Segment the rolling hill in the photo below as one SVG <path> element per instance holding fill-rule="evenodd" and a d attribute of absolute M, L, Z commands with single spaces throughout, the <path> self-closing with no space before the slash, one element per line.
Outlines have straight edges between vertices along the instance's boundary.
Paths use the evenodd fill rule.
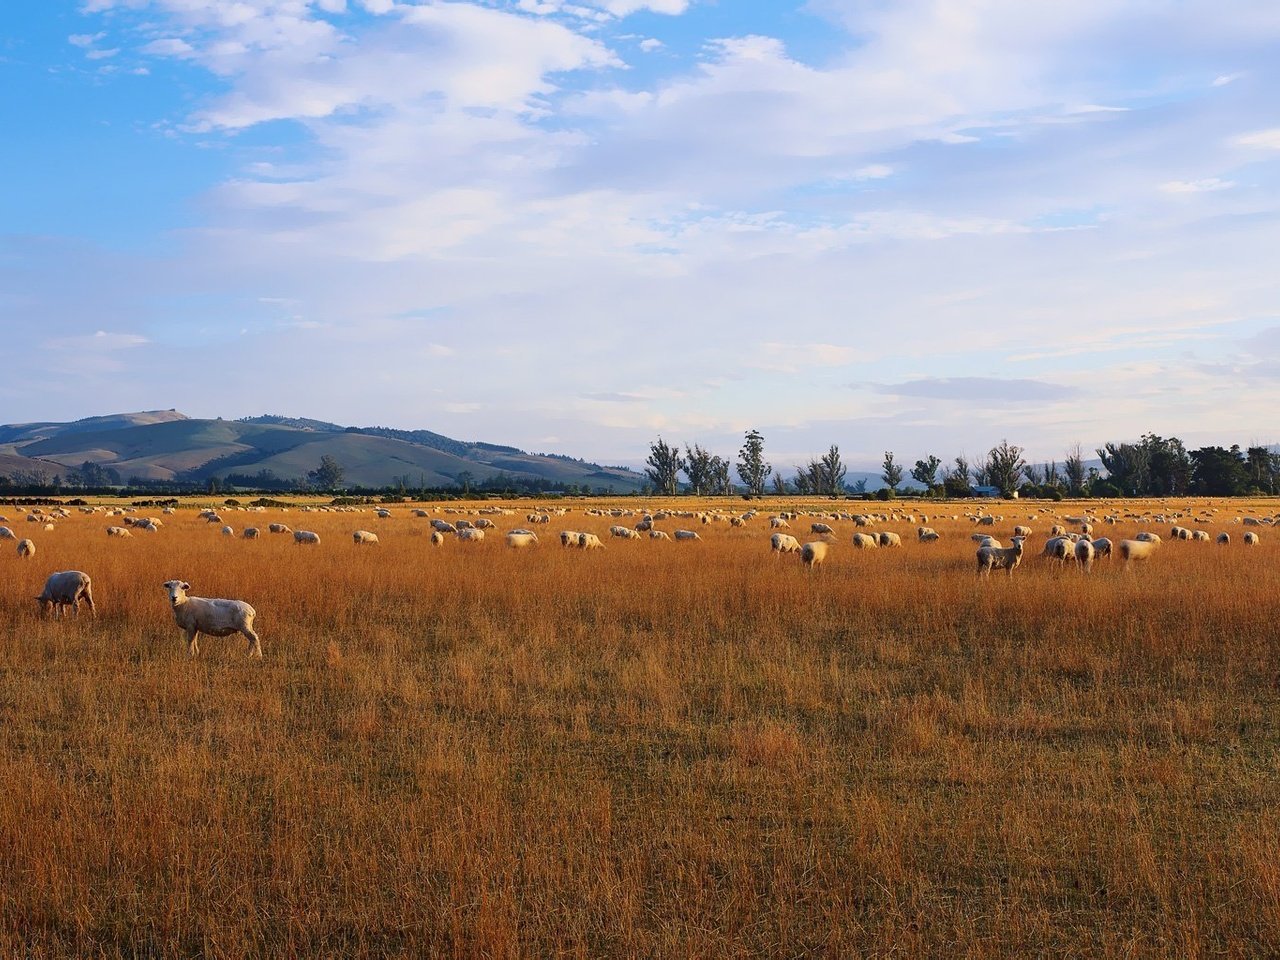
<path fill-rule="evenodd" d="M 265 416 L 236 421 L 196 419 L 171 410 L 94 417 L 68 423 L 44 422 L 0 426 L 0 473 L 40 471 L 51 473 L 78 468 L 86 461 L 116 471 L 124 479 L 201 482 L 231 474 L 252 476 L 266 470 L 283 479 L 303 477 L 328 455 L 343 466 L 347 485 L 369 487 L 403 484 L 408 488 L 453 486 L 465 475 L 475 484 L 501 475 L 513 481 L 571 484 L 621 493 L 637 490 L 644 481 L 639 473 L 557 456 L 528 454 L 514 447 L 456 440 L 427 430 L 409 431 L 378 427 L 345 427 L 319 420 Z"/>

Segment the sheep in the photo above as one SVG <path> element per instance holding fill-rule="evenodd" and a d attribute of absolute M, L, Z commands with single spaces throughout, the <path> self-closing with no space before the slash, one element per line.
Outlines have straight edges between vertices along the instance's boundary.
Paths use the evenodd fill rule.
<path fill-rule="evenodd" d="M 294 531 L 293 536 L 295 544 L 300 545 L 320 545 L 320 538 L 318 534 L 311 531 L 300 530 Z"/>
<path fill-rule="evenodd" d="M 603 544 L 595 534 L 583 532 L 579 534 L 577 547 L 584 550 L 591 549 L 603 549 Z"/>
<path fill-rule="evenodd" d="M 671 538 L 665 531 L 654 529 L 649 531 L 650 540 L 669 541 Z"/>
<path fill-rule="evenodd" d="M 1033 532 L 1031 527 L 1023 525 L 1016 525 L 1013 530 L 1013 535 L 1025 538 L 1027 538 L 1031 536 Z"/>
<path fill-rule="evenodd" d="M 1014 537 L 1011 541 L 1013 545 L 1008 548 L 1001 548 L 989 546 L 980 546 L 976 552 L 977 572 L 979 576 L 989 576 L 992 569 L 1005 569 L 1011 577 L 1014 569 L 1020 564 L 1023 553 L 1023 537 Z"/>
<path fill-rule="evenodd" d="M 109 537 L 114 537 L 127 538 L 132 536 L 132 535 L 128 528 L 119 526 L 110 526 L 106 528 L 106 532 Z"/>
<path fill-rule="evenodd" d="M 1066 534 L 1066 529 L 1063 525 L 1055 524 L 1051 526 L 1049 537 L 1058 537 Z"/>
<path fill-rule="evenodd" d="M 0 526 L 0 539 L 4 539 L 13 540 L 17 538 L 13 531 L 9 528 L 5 526 Z"/>
<path fill-rule="evenodd" d="M 821 535 L 830 534 L 834 533 L 833 528 L 828 524 L 820 522 L 811 523 L 811 533 Z"/>
<path fill-rule="evenodd" d="M 804 544 L 801 549 L 801 561 L 808 569 L 812 569 L 824 562 L 828 551 L 828 544 L 824 541 L 812 541 Z"/>
<path fill-rule="evenodd" d="M 23 539 L 18 541 L 17 546 L 17 556 L 30 558 L 35 555 L 36 549 L 34 542 L 29 539 Z"/>
<path fill-rule="evenodd" d="M 879 542 L 881 547 L 901 547 L 902 543 L 901 536 L 893 532 L 881 532 L 879 535 Z"/>
<path fill-rule="evenodd" d="M 370 531 L 362 530 L 355 530 L 352 535 L 354 545 L 371 544 L 377 544 L 380 542 L 378 536 Z"/>
<path fill-rule="evenodd" d="M 678 529 L 673 532 L 674 539 L 677 541 L 693 541 L 702 540 L 696 531 L 680 529 Z"/>
<path fill-rule="evenodd" d="M 418 508 L 411 511 L 412 516 L 419 518 L 425 518 L 429 516 L 429 512 L 424 509 Z"/>
<path fill-rule="evenodd" d="M 801 546 L 799 542 L 795 537 L 788 534 L 778 533 L 774 533 L 770 539 L 772 552 L 776 554 L 800 552 Z"/>
<path fill-rule="evenodd" d="M 1112 541 L 1107 538 L 1099 538 L 1092 541 L 1095 557 L 1099 559 L 1103 557 L 1110 558 L 1112 554 Z"/>
<path fill-rule="evenodd" d="M 1192 539 L 1192 530 L 1176 525 L 1170 529 L 1170 537 L 1174 540 L 1188 540 Z"/>
<path fill-rule="evenodd" d="M 232 537 L 236 534 L 234 530 L 230 525 L 221 527 L 221 534 L 224 536 Z"/>
<path fill-rule="evenodd" d="M 1137 534 L 1134 539 L 1141 542 L 1148 542 L 1157 544 L 1161 543 L 1161 539 L 1158 534 L 1144 531 Z"/>
<path fill-rule="evenodd" d="M 977 524 L 980 526 L 994 526 L 996 521 L 994 516 L 989 515 L 985 515 L 977 518 Z"/>
<path fill-rule="evenodd" d="M 485 536 L 485 531 L 472 527 L 457 529 L 457 536 L 460 541 L 469 542 L 480 542 L 484 540 Z"/>
<path fill-rule="evenodd" d="M 1092 524 L 1088 522 L 1083 522 L 1079 524 L 1081 533 L 1087 535 L 1092 535 L 1094 528 Z"/>
<path fill-rule="evenodd" d="M 1047 540 L 1041 555 L 1043 557 L 1054 559 L 1064 562 L 1074 558 L 1074 549 L 1071 541 L 1066 535 L 1053 537 Z"/>
<path fill-rule="evenodd" d="M 469 528 L 473 528 L 475 525 L 470 520 L 464 519 L 458 519 L 454 524 L 458 530 Z"/>
<path fill-rule="evenodd" d="M 175 621 L 186 634 L 190 658 L 198 654 L 198 641 L 200 634 L 221 637 L 239 633 L 247 638 L 249 656 L 261 658 L 263 654 L 259 637 L 252 627 L 257 613 L 252 606 L 241 600 L 200 598 L 188 595 L 189 583 L 176 579 L 165 581 L 163 585 L 167 591 Z"/>
<path fill-rule="evenodd" d="M 1231 540 L 1230 534 L 1226 532 L 1221 532 L 1216 539 L 1216 544 L 1225 546 L 1230 544 Z"/>
<path fill-rule="evenodd" d="M 1244 545 L 1251 546 L 1259 544 L 1259 535 L 1255 532 L 1249 531 L 1244 533 L 1243 540 Z"/>
<path fill-rule="evenodd" d="M 445 535 L 439 531 L 433 531 L 430 536 L 430 542 L 432 546 L 439 546 L 443 544 L 445 540 Z"/>
<path fill-rule="evenodd" d="M 1075 544 L 1074 552 L 1076 560 L 1083 572 L 1089 573 L 1095 558 L 1096 553 L 1095 548 L 1092 542 L 1086 539 L 1082 539 Z"/>
<path fill-rule="evenodd" d="M 1120 552 L 1125 561 L 1126 568 L 1133 562 L 1149 559 L 1160 545 L 1158 540 L 1125 539 L 1120 542 Z"/>
<path fill-rule="evenodd" d="M 1191 539 L 1198 542 L 1209 542 L 1211 538 L 1210 534 L 1204 530 L 1199 529 L 1192 531 Z"/>
<path fill-rule="evenodd" d="M 506 534 L 505 541 L 508 547 L 515 549 L 522 549 L 537 546 L 539 542 L 536 534 L 530 531 L 518 530 L 513 530 Z"/>
<path fill-rule="evenodd" d="M 921 526 L 917 528 L 917 537 L 919 542 L 931 542 L 939 540 L 939 535 L 933 528 L 926 526 Z"/>
<path fill-rule="evenodd" d="M 380 508 L 375 511 L 376 516 L 381 519 L 391 518 L 392 515 L 390 510 L 384 508 Z"/>
<path fill-rule="evenodd" d="M 496 525 L 493 521 L 486 518 L 481 518 L 474 521 L 474 525 L 476 528 L 489 530 L 490 529 L 496 529 Z"/>
<path fill-rule="evenodd" d="M 454 524 L 438 518 L 430 521 L 430 524 L 434 530 L 443 533 L 456 533 L 457 529 Z"/>
<path fill-rule="evenodd" d="M 789 529 L 790 527 L 789 523 L 782 517 L 770 517 L 770 529 Z"/>
<path fill-rule="evenodd" d="M 250 540 L 255 540 L 259 538 L 260 534 L 260 530 L 255 527 L 248 527 L 243 530 L 242 535 L 243 539 Z"/>
<path fill-rule="evenodd" d="M 96 616 L 96 610 L 92 597 L 90 576 L 80 571 L 73 570 L 53 573 L 47 579 L 41 594 L 35 598 L 42 613 L 52 608 L 55 618 L 61 618 L 66 606 L 70 605 L 77 618 L 79 614 L 79 601 L 83 599 L 91 612 Z"/>
<path fill-rule="evenodd" d="M 861 549 L 874 548 L 879 547 L 879 540 L 877 535 L 861 533 L 854 533 L 852 540 L 853 547 Z"/>
<path fill-rule="evenodd" d="M 283 534 L 292 532 L 290 527 L 284 523 L 274 522 L 268 525 L 268 531 L 273 534 Z"/>

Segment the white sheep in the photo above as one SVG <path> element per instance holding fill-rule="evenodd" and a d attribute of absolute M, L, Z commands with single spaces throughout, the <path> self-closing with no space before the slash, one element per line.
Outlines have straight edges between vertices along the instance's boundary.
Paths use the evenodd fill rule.
<path fill-rule="evenodd" d="M 1252 546 L 1259 544 L 1259 536 L 1256 532 L 1248 531 L 1243 534 L 1243 541 L 1244 545 Z"/>
<path fill-rule="evenodd" d="M 1229 545 L 1231 541 L 1230 534 L 1226 532 L 1220 533 L 1216 539 L 1216 543 L 1219 545 Z"/>
<path fill-rule="evenodd" d="M 1031 536 L 1033 532 L 1031 527 L 1023 525 L 1016 525 L 1013 530 L 1013 535 L 1025 538 L 1027 538 Z"/>
<path fill-rule="evenodd" d="M 445 540 L 445 535 L 439 531 L 433 531 L 430 536 L 430 542 L 432 546 L 439 546 L 443 544 Z"/>
<path fill-rule="evenodd" d="M 110 526 L 106 528 L 106 532 L 109 537 L 114 537 L 127 538 L 133 536 L 128 528 L 120 526 Z"/>
<path fill-rule="evenodd" d="M 1008 548 L 1004 548 L 988 546 L 980 546 L 976 552 L 977 572 L 980 576 L 989 576 L 992 569 L 1005 569 L 1011 577 L 1014 569 L 1020 564 L 1023 554 L 1023 537 L 1014 537 L 1011 541 L 1013 545 Z"/>
<path fill-rule="evenodd" d="M 221 527 L 221 534 L 224 536 L 232 537 L 235 535 L 235 531 L 230 525 Z"/>
<path fill-rule="evenodd" d="M 378 536 L 370 531 L 362 530 L 355 530 L 352 535 L 354 545 L 371 544 L 377 544 L 380 542 Z"/>
<path fill-rule="evenodd" d="M 55 618 L 61 618 L 66 606 L 70 605 L 77 618 L 79 614 L 79 603 L 82 598 L 92 614 L 97 615 L 91 591 L 91 581 L 88 575 L 80 571 L 73 570 L 53 573 L 47 579 L 41 594 L 35 598 L 42 613 L 52 608 Z"/>
<path fill-rule="evenodd" d="M 443 533 L 456 533 L 457 529 L 454 524 L 438 518 L 430 521 L 432 528 L 437 531 Z"/>
<path fill-rule="evenodd" d="M 694 541 L 702 539 L 696 531 L 678 529 L 673 532 L 674 540 L 681 541 Z"/>
<path fill-rule="evenodd" d="M 29 539 L 23 539 L 18 541 L 17 546 L 17 556 L 29 558 L 34 556 L 36 551 L 36 547 L 33 541 Z"/>
<path fill-rule="evenodd" d="M 485 531 L 472 527 L 467 527 L 457 529 L 457 536 L 460 541 L 477 543 L 483 541 L 485 537 Z"/>
<path fill-rule="evenodd" d="M 292 532 L 291 528 L 286 524 L 277 522 L 273 522 L 268 525 L 268 532 L 275 534 L 283 534 Z"/>
<path fill-rule="evenodd" d="M 772 552 L 779 554 L 785 553 L 800 552 L 801 546 L 798 540 L 792 535 L 781 533 L 774 533 L 770 539 Z"/>
<path fill-rule="evenodd" d="M 237 600 L 201 598 L 188 595 L 189 583 L 175 579 L 164 582 L 177 626 L 186 632 L 189 655 L 193 658 L 198 654 L 198 640 L 201 633 L 219 637 L 240 633 L 247 638 L 249 646 L 248 652 L 250 657 L 262 657 L 260 639 L 253 628 L 256 611 L 246 602 Z"/>
<path fill-rule="evenodd" d="M 496 529 L 496 525 L 493 521 L 486 518 L 480 518 L 474 521 L 474 526 L 477 528 L 489 530 Z"/>
<path fill-rule="evenodd" d="M 879 544 L 878 536 L 873 534 L 855 533 L 852 539 L 852 543 L 854 547 L 860 549 L 877 548 Z"/>
<path fill-rule="evenodd" d="M 1198 542 L 1209 542 L 1211 537 L 1207 530 L 1197 529 L 1193 531 L 1192 530 L 1191 539 Z"/>
<path fill-rule="evenodd" d="M 9 528 L 5 526 L 0 526 L 0 539 L 12 540 L 17 539 L 16 534 Z"/>
<path fill-rule="evenodd" d="M 583 532 L 579 534 L 577 545 L 579 549 L 588 550 L 594 550 L 603 549 L 604 546 L 599 537 L 591 533 Z"/>
<path fill-rule="evenodd" d="M 260 535 L 260 530 L 255 527 L 248 527 L 243 530 L 242 535 L 243 539 L 252 540 L 258 539 Z"/>
<path fill-rule="evenodd" d="M 530 531 L 520 530 L 514 530 L 507 533 L 505 539 L 507 546 L 516 549 L 521 549 L 536 546 L 539 542 L 536 534 Z"/>
<path fill-rule="evenodd" d="M 828 551 L 828 544 L 824 541 L 812 541 L 804 544 L 801 549 L 801 561 L 807 568 L 811 569 L 824 562 Z"/>
<path fill-rule="evenodd" d="M 1141 542 L 1146 542 L 1158 544 L 1161 543 L 1161 539 L 1158 534 L 1144 531 L 1137 534 L 1134 539 Z"/>
<path fill-rule="evenodd" d="M 917 530 L 917 537 L 919 542 L 933 542 L 940 539 L 940 535 L 933 528 L 926 526 L 920 526 Z"/>
<path fill-rule="evenodd" d="M 560 531 L 560 540 L 563 547 L 577 547 L 580 532 L 570 530 Z"/>
<path fill-rule="evenodd" d="M 1066 529 L 1063 525 L 1055 524 L 1051 526 L 1049 537 L 1058 537 L 1066 534 Z"/>
<path fill-rule="evenodd" d="M 811 533 L 821 535 L 834 533 L 832 526 L 822 522 L 816 522 L 811 524 Z"/>
<path fill-rule="evenodd" d="M 1158 540 L 1125 539 L 1120 542 L 1120 553 L 1125 561 L 1126 569 L 1131 563 L 1149 559 L 1161 544 Z"/>
<path fill-rule="evenodd" d="M 879 535 L 879 542 L 881 547 L 901 547 L 902 543 L 901 536 L 893 532 L 881 532 Z"/>
<path fill-rule="evenodd" d="M 789 529 L 790 525 L 784 518 L 776 516 L 770 518 L 770 522 L 769 525 L 771 529 Z"/>
<path fill-rule="evenodd" d="M 1046 541 L 1041 557 L 1056 559 L 1063 562 L 1074 557 L 1074 551 L 1073 542 L 1065 535 L 1053 537 Z"/>
<path fill-rule="evenodd" d="M 670 541 L 670 536 L 664 531 L 656 529 L 649 530 L 649 536 L 651 540 Z"/>
<path fill-rule="evenodd" d="M 321 541 L 318 534 L 311 531 L 300 530 L 292 532 L 295 544 L 302 545 L 319 545 Z"/>
<path fill-rule="evenodd" d="M 1099 559 L 1105 557 L 1109 559 L 1112 554 L 1112 541 L 1107 538 L 1099 538 L 1092 541 L 1095 557 Z"/>
<path fill-rule="evenodd" d="M 1083 572 L 1087 573 L 1091 572 L 1091 568 L 1095 558 L 1096 550 L 1093 543 L 1086 539 L 1082 539 L 1075 543 L 1074 555 L 1077 562 Z"/>

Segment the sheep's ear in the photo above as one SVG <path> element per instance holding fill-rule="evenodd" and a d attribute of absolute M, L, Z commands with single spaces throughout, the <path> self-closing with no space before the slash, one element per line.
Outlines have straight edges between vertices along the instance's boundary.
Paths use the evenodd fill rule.
<path fill-rule="evenodd" d="M 190 590 L 190 584 L 186 582 L 182 582 L 180 586 L 184 590 Z"/>

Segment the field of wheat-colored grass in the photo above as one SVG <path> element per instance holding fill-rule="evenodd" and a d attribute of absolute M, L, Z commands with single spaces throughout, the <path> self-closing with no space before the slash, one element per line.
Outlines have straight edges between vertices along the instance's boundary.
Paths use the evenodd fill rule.
<path fill-rule="evenodd" d="M 903 534 L 902 549 L 853 550 L 853 523 L 839 520 L 827 563 L 814 570 L 770 553 L 767 515 L 796 502 L 768 501 L 745 527 L 671 519 L 660 527 L 698 529 L 701 543 L 611 540 L 608 526 L 637 519 L 584 516 L 585 501 L 541 527 L 537 549 L 512 551 L 492 532 L 483 543 L 430 546 L 428 522 L 396 504 L 389 520 L 366 513 L 223 513 L 228 524 L 264 528 L 258 542 L 222 536 L 187 503 L 156 533 L 109 541 L 106 517 L 74 515 L 47 532 L 7 505 L 8 525 L 38 544 L 33 559 L 0 544 L 0 957 L 764 956 L 1262 956 L 1280 953 L 1280 534 L 1245 548 L 1237 517 L 1280 513 L 1278 502 L 1196 502 L 1233 544 L 1165 542 L 1152 559 L 1126 572 L 1119 558 L 1100 561 L 1090 576 L 1037 557 L 1054 514 L 1187 510 L 1188 504 L 952 504 L 926 509 L 941 541 L 919 545 L 906 518 L 874 526 Z M 243 637 L 206 638 L 191 661 L 160 583 L 185 578 L 195 596 L 243 598 L 256 607 L 265 659 L 248 660 Z M 1037 513 L 1025 560 L 1013 576 L 975 577 L 972 509 L 1003 513 L 996 536 Z M 42 619 L 32 599 L 52 570 L 90 573 L 98 616 Z M 320 533 L 316 548 L 264 532 L 272 519 Z M 562 550 L 559 529 L 596 532 L 604 551 Z M 1171 524 L 1125 520 L 1097 532 L 1116 539 Z M 884 512 L 890 505 L 812 501 L 811 509 Z M 357 528 L 376 531 L 379 546 L 352 545 Z M 520 504 L 499 530 L 528 525 Z M 806 517 L 791 532 L 808 541 Z"/>

